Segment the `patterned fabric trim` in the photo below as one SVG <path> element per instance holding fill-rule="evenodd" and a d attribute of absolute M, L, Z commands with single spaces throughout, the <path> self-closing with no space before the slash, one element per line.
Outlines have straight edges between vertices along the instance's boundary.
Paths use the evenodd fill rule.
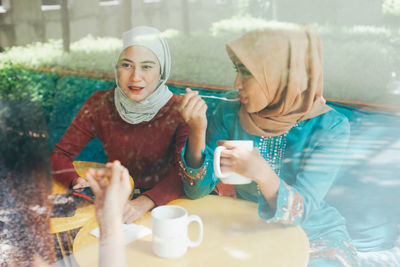
<path fill-rule="evenodd" d="M 336 261 L 340 263 L 346 267 L 360 267 L 359 259 L 357 255 L 357 252 L 354 246 L 350 243 L 346 241 L 330 241 L 320 239 L 322 240 L 318 240 L 310 241 L 310 259 L 323 258 Z"/>
<path fill-rule="evenodd" d="M 200 170 L 196 173 L 195 173 L 190 169 L 187 168 L 182 160 L 179 161 L 180 170 L 180 174 L 181 178 L 185 181 L 191 186 L 192 186 L 195 184 L 194 180 L 199 179 L 203 179 L 203 178 L 206 173 L 208 162 L 206 162 Z"/>
<path fill-rule="evenodd" d="M 283 181 L 281 179 L 281 186 L 279 190 L 284 192 L 279 192 L 282 197 L 280 201 L 278 199 L 276 215 L 271 221 L 276 222 L 287 224 L 293 224 L 296 220 L 300 220 L 303 216 L 304 210 L 303 203 L 303 199 L 299 193 L 295 191 L 288 185 Z"/>

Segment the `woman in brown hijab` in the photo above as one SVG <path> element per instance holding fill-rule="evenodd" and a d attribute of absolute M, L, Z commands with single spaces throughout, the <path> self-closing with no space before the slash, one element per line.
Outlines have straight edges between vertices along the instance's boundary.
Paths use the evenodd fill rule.
<path fill-rule="evenodd" d="M 237 40 L 227 44 L 227 51 L 237 71 L 235 85 L 241 102 L 226 102 L 219 105 L 207 128 L 207 119 L 205 115 L 205 103 L 196 93 L 189 90 L 184 99 L 181 106 L 184 116 L 190 127 L 190 133 L 182 158 L 182 174 L 185 193 L 191 198 L 198 198 L 208 194 L 213 190 L 221 194 L 229 194 L 258 203 L 258 216 L 266 222 L 278 222 L 288 225 L 300 225 L 305 231 L 310 241 L 310 266 L 358 266 L 358 259 L 346 229 L 344 219 L 337 210 L 326 203 L 324 199 L 334 180 L 342 162 L 341 157 L 345 152 L 349 136 L 349 125 L 346 118 L 325 104 L 323 96 L 323 75 L 321 41 L 316 31 L 308 25 L 272 23 L 267 27 L 251 31 Z M 213 170 L 213 152 L 218 144 L 227 148 L 221 152 L 221 171 L 238 173 L 251 179 L 252 183 L 243 185 L 221 185 Z M 228 140 L 253 140 L 255 149 L 251 152 Z"/>

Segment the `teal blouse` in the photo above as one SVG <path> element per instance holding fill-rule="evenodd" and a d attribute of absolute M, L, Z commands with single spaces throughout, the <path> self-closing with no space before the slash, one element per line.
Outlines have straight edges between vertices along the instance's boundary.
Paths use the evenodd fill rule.
<path fill-rule="evenodd" d="M 210 120 L 207 132 L 207 145 L 203 154 L 204 162 L 202 167 L 195 169 L 189 167 L 183 162 L 186 173 L 193 177 L 200 174 L 200 178 L 189 183 L 187 179 L 182 179 L 185 193 L 188 197 L 193 199 L 202 197 L 210 193 L 219 181 L 213 170 L 213 152 L 217 145 L 217 140 L 252 140 L 264 158 L 275 171 L 280 179 L 280 186 L 278 192 L 276 209 L 271 208 L 254 182 L 247 185 L 236 185 L 235 189 L 238 197 L 258 203 L 258 214 L 261 219 L 267 222 L 278 222 L 288 225 L 301 225 L 310 240 L 322 239 L 327 240 L 331 243 L 337 241 L 350 241 L 345 225 L 345 220 L 336 209 L 328 205 L 323 199 L 333 183 L 344 158 L 349 136 L 349 124 L 347 118 L 334 110 L 311 119 L 300 122 L 288 132 L 276 137 L 265 137 L 251 135 L 244 131 L 237 116 L 240 106 L 238 102 L 224 102 L 217 107 L 214 115 Z M 183 160 L 186 148 L 182 153 Z"/>

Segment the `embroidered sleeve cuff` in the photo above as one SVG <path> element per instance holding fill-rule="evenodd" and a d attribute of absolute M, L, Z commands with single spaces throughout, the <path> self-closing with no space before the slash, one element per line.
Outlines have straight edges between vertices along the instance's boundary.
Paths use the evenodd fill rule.
<path fill-rule="evenodd" d="M 181 159 L 179 162 L 180 168 L 180 172 L 182 180 L 192 186 L 195 184 L 195 180 L 197 179 L 201 179 L 203 178 L 206 171 L 207 167 L 208 164 L 206 159 L 206 155 L 204 151 L 202 152 L 202 156 L 204 160 L 202 166 L 198 168 L 192 168 L 188 166 L 187 165 L 185 159 L 186 146 L 186 142 L 185 145 L 182 151 L 181 155 Z"/>
<path fill-rule="evenodd" d="M 191 168 L 185 165 L 183 157 L 182 160 L 179 162 L 181 171 L 180 170 L 182 181 L 185 182 L 191 186 L 195 185 L 196 180 L 197 181 L 202 180 L 206 171 L 208 163 L 205 160 L 203 164 L 200 168 L 196 169 Z"/>
<path fill-rule="evenodd" d="M 277 222 L 285 224 L 296 224 L 300 223 L 303 216 L 303 200 L 299 193 L 291 187 L 281 180 L 280 186 L 278 192 L 276 210 L 274 214 L 273 211 L 265 200 L 261 202 L 258 208 L 260 217 L 268 222 Z"/>

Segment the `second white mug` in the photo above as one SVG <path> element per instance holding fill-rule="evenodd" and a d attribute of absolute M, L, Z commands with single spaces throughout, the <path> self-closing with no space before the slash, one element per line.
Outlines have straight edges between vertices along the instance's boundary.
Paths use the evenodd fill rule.
<path fill-rule="evenodd" d="M 189 217 L 187 210 L 182 207 L 174 205 L 163 205 L 165 206 L 160 206 L 152 210 L 151 214 L 152 220 L 152 245 L 153 253 L 158 256 L 164 258 L 177 258 L 185 254 L 188 247 L 194 247 L 200 245 L 203 235 L 203 223 L 199 216 L 195 215 L 190 215 Z M 193 221 L 197 222 L 200 228 L 198 241 L 191 241 L 188 236 L 188 225 Z"/>

